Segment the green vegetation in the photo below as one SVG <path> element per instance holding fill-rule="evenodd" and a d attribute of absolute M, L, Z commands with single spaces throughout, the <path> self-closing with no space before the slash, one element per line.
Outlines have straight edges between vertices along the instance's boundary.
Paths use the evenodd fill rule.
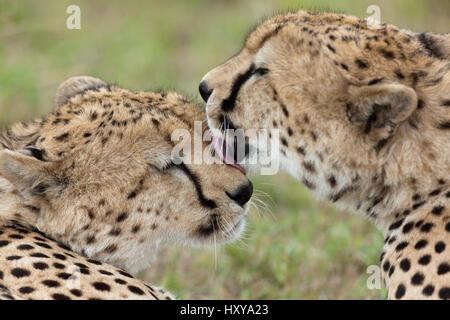
<path fill-rule="evenodd" d="M 4 127 L 15 121 L 32 119 L 50 111 L 53 106 L 53 95 L 59 83 L 70 76 L 84 74 L 96 76 L 117 84 L 137 90 L 162 88 L 175 89 L 198 101 L 197 85 L 203 74 L 239 50 L 248 31 L 261 19 L 277 11 L 301 8 L 329 8 L 367 18 L 366 8 L 372 4 L 380 5 L 382 21 L 418 31 L 448 32 L 448 17 L 450 2 L 443 0 L 380 0 L 376 1 L 284 0 L 209 1 L 205 0 L 131 1 L 44 0 L 40 1 L 0 0 L 0 126 Z M 254 177 L 255 187 L 268 195 L 258 195 L 269 207 L 258 214 L 256 210 L 251 211 L 246 236 L 240 241 L 217 249 L 217 261 L 213 248 L 190 249 L 176 248 L 161 252 L 151 267 L 140 274 L 147 281 L 160 284 L 173 292 L 180 298 L 253 299 L 320 299 L 385 298 L 385 290 L 368 290 L 365 284 L 367 279 L 366 269 L 368 265 L 377 264 L 383 241 L 380 233 L 361 217 L 341 212 L 326 204 L 316 202 L 301 185 L 283 173 L 274 177 Z M 81 30 L 69 30 L 64 26 L 67 18 L 66 8 L 73 3 L 81 7 Z"/>

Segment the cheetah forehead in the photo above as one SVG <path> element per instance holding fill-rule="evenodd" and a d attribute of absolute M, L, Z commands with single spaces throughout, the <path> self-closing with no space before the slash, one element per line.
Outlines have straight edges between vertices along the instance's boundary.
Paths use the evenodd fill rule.
<path fill-rule="evenodd" d="M 350 15 L 320 12 L 299 11 L 275 15 L 259 24 L 246 38 L 244 49 L 252 53 L 256 53 L 268 42 L 284 31 L 289 28 L 295 29 L 299 37 L 318 38 L 325 43 L 335 43 L 331 45 L 350 47 L 354 45 L 358 46 L 364 43 L 363 49 L 373 55 L 375 54 L 393 60 L 400 61 L 407 60 L 419 54 L 440 59 L 450 59 L 450 34 L 436 34 L 429 32 L 417 34 L 408 30 L 402 30 L 391 24 L 374 22 L 370 19 L 362 19 Z M 346 55 L 354 56 L 356 51 L 345 51 Z M 367 44 L 368 40 L 372 43 L 373 47 Z"/>
<path fill-rule="evenodd" d="M 42 118 L 33 121 L 14 124 L 10 130 L 0 135 L 0 146 L 5 149 L 16 150 L 26 148 L 33 149 L 34 155 L 38 157 L 50 157 L 46 160 L 61 160 L 74 149 L 94 141 L 100 142 L 103 146 L 107 146 L 112 136 L 116 135 L 121 139 L 126 129 L 137 135 L 139 131 L 133 129 L 144 126 L 147 130 L 151 127 L 158 133 L 149 135 L 152 140 L 156 138 L 166 140 L 171 131 L 177 128 L 183 128 L 190 129 L 195 120 L 203 120 L 204 116 L 201 109 L 196 105 L 177 93 L 171 92 L 137 92 L 110 85 L 96 78 L 89 86 L 84 82 L 75 84 L 72 78 L 62 84 L 58 89 L 56 100 L 57 107 L 51 112 Z M 38 146 L 44 144 L 46 148 L 44 155 Z"/>

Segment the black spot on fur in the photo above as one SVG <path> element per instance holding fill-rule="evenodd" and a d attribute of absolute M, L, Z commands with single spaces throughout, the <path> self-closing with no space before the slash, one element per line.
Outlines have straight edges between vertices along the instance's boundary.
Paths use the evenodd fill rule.
<path fill-rule="evenodd" d="M 449 272 L 450 270 L 450 265 L 446 262 L 441 263 L 438 267 L 437 274 L 439 275 L 443 275 Z"/>
<path fill-rule="evenodd" d="M 135 190 L 130 193 L 129 194 L 127 198 L 128 199 L 132 199 L 136 197 L 137 195 L 137 191 Z"/>
<path fill-rule="evenodd" d="M 363 69 L 364 69 L 368 68 L 368 64 L 367 62 L 360 59 L 356 59 L 355 62 L 358 67 L 358 68 Z"/>
<path fill-rule="evenodd" d="M 393 223 L 389 226 L 389 230 L 394 230 L 400 227 L 402 224 L 404 220 L 402 219 Z"/>
<path fill-rule="evenodd" d="M 26 244 L 21 245 L 17 246 L 17 249 L 22 250 L 30 250 L 34 249 L 34 247 L 30 245 Z"/>
<path fill-rule="evenodd" d="M 336 51 L 334 47 L 329 44 L 327 44 L 327 47 L 331 52 L 336 53 Z"/>
<path fill-rule="evenodd" d="M 308 189 L 313 190 L 315 189 L 315 185 L 310 181 L 308 179 L 304 178 L 303 180 L 302 178 L 302 182 Z"/>
<path fill-rule="evenodd" d="M 449 130 L 450 128 L 450 121 L 447 121 L 439 123 L 438 128 L 444 130 Z"/>
<path fill-rule="evenodd" d="M 422 293 L 426 296 L 431 296 L 433 293 L 435 289 L 435 287 L 434 286 L 430 284 L 430 285 L 425 286 L 423 290 L 422 289 Z"/>
<path fill-rule="evenodd" d="M 404 79 L 405 77 L 402 72 L 398 69 L 394 71 L 395 74 L 398 79 Z"/>
<path fill-rule="evenodd" d="M 387 59 L 391 60 L 395 58 L 394 53 L 391 51 L 387 50 L 383 48 L 381 50 L 380 48 L 380 53 Z"/>
<path fill-rule="evenodd" d="M 283 112 L 286 117 L 289 117 L 289 113 L 285 105 L 283 104 L 281 104 L 281 108 Z"/>
<path fill-rule="evenodd" d="M 410 222 L 406 224 L 403 227 L 402 232 L 405 233 L 405 234 L 410 232 L 414 226 L 414 222 Z"/>
<path fill-rule="evenodd" d="M 117 217 L 116 222 L 121 222 L 125 220 L 128 216 L 128 214 L 124 212 L 122 213 Z"/>
<path fill-rule="evenodd" d="M 384 78 L 376 78 L 371 80 L 368 82 L 369 87 L 370 86 L 374 85 L 376 84 L 384 80 L 382 79 Z"/>
<path fill-rule="evenodd" d="M 130 285 L 127 287 L 130 291 L 131 292 L 138 295 L 143 295 L 144 293 L 144 291 L 139 288 L 135 286 Z"/>
<path fill-rule="evenodd" d="M 402 284 L 400 284 L 397 288 L 395 295 L 396 300 L 397 299 L 400 299 L 405 295 L 406 289 L 404 285 Z"/>
<path fill-rule="evenodd" d="M 421 232 L 428 233 L 434 226 L 434 224 L 432 223 L 426 223 L 422 225 L 420 229 Z"/>
<path fill-rule="evenodd" d="M 400 251 L 407 247 L 409 243 L 405 241 L 400 242 L 398 245 L 397 245 L 395 249 L 396 251 Z"/>
<path fill-rule="evenodd" d="M 416 285 L 422 285 L 424 280 L 424 275 L 422 273 L 418 272 L 416 272 L 411 279 L 411 284 Z"/>
<path fill-rule="evenodd" d="M 34 264 L 33 262 L 33 267 L 38 270 L 44 270 L 48 268 L 49 268 L 48 264 L 47 264 L 43 262 L 35 262 Z"/>
<path fill-rule="evenodd" d="M 417 107 L 418 109 L 422 109 L 424 106 L 424 101 L 422 99 L 418 99 Z"/>
<path fill-rule="evenodd" d="M 40 242 L 35 242 L 35 244 L 39 246 L 44 248 L 51 249 L 51 246 L 46 243 Z"/>
<path fill-rule="evenodd" d="M 449 300 L 450 298 L 450 287 L 444 287 L 440 289 L 438 294 L 440 299 L 447 300 Z"/>
<path fill-rule="evenodd" d="M 27 269 L 19 268 L 15 268 L 11 270 L 11 273 L 14 277 L 19 278 L 26 277 L 30 275 L 31 273 Z"/>
<path fill-rule="evenodd" d="M 67 133 L 64 133 L 54 138 L 56 141 L 61 142 L 67 140 L 68 136 L 69 138 L 69 133 L 65 132 Z"/>
<path fill-rule="evenodd" d="M 444 209 L 444 206 L 439 205 L 434 207 L 433 207 L 432 211 L 431 211 L 433 215 L 440 216 Z"/>
<path fill-rule="evenodd" d="M 59 287 L 60 285 L 60 283 L 54 280 L 46 280 L 42 281 L 42 283 L 43 284 L 48 287 L 50 288 Z"/>
<path fill-rule="evenodd" d="M 420 207 L 426 203 L 426 201 L 421 201 L 421 202 L 413 204 L 412 209 L 414 210 Z"/>
<path fill-rule="evenodd" d="M 71 300 L 71 298 L 63 294 L 57 293 L 53 294 L 52 293 L 52 298 L 55 300 Z"/>
<path fill-rule="evenodd" d="M 389 142 L 390 138 L 390 137 L 383 139 L 378 141 L 375 147 L 375 150 L 377 153 L 383 149 L 384 145 L 385 147 L 388 142 Z"/>
<path fill-rule="evenodd" d="M 77 297 L 81 297 L 82 296 L 82 292 L 80 290 L 76 289 L 72 289 L 70 290 L 71 294 L 72 294 Z"/>
<path fill-rule="evenodd" d="M 424 265 L 428 265 L 430 263 L 431 259 L 431 255 L 425 255 L 421 257 L 418 261 L 419 264 Z"/>
<path fill-rule="evenodd" d="M 446 247 L 446 244 L 442 241 L 438 241 L 435 245 L 435 252 L 439 254 L 440 253 L 444 251 Z"/>
<path fill-rule="evenodd" d="M 103 282 L 95 282 L 92 284 L 95 289 L 99 291 L 110 291 L 110 289 L 111 289 L 109 285 Z"/>
<path fill-rule="evenodd" d="M 25 286 L 20 288 L 19 287 L 19 292 L 23 294 L 28 294 L 33 292 L 34 290 L 35 292 L 35 289 L 31 287 L 27 286 Z"/>
<path fill-rule="evenodd" d="M 409 259 L 408 258 L 404 258 L 400 263 L 400 268 L 405 272 L 407 272 L 410 268 L 411 264 Z"/>
<path fill-rule="evenodd" d="M 122 279 L 116 278 L 114 281 L 119 284 L 124 285 L 128 283 L 126 281 Z"/>
<path fill-rule="evenodd" d="M 331 175 L 328 179 L 329 180 L 327 180 L 329 184 L 331 187 L 335 187 L 337 184 L 337 182 L 334 176 L 335 175 Z"/>
<path fill-rule="evenodd" d="M 437 189 L 433 190 L 433 191 L 429 193 L 429 196 L 435 196 L 439 194 L 440 194 L 441 190 L 442 189 Z"/>
<path fill-rule="evenodd" d="M 414 248 L 418 250 L 424 248 L 428 243 L 428 241 L 424 239 L 419 240 L 415 245 Z"/>
<path fill-rule="evenodd" d="M 304 161 L 303 163 L 303 167 L 308 171 L 311 173 L 315 173 L 316 171 L 315 167 L 313 162 L 308 161 Z"/>
<path fill-rule="evenodd" d="M 298 148 L 297 146 L 297 152 L 304 156 L 306 155 L 305 149 L 303 147 L 299 146 Z"/>

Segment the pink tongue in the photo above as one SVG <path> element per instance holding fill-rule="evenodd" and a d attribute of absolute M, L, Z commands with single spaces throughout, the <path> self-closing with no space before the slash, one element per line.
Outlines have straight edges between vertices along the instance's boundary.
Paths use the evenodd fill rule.
<path fill-rule="evenodd" d="M 213 138 L 215 150 L 216 152 L 219 156 L 224 162 L 225 163 L 239 170 L 244 174 L 246 174 L 246 172 L 244 168 L 232 160 L 227 159 L 226 154 L 226 146 L 223 142 L 223 139 L 222 139 L 215 136 Z M 225 148 L 225 153 L 224 151 Z"/>

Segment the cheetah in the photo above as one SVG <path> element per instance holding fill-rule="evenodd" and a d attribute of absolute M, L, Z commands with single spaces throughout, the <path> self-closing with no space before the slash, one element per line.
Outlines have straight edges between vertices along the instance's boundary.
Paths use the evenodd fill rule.
<path fill-rule="evenodd" d="M 177 158 L 170 153 L 177 142 L 170 139 L 174 129 L 184 129 L 191 133 L 195 131 L 207 132 L 206 115 L 200 107 L 176 93 L 135 92 L 108 84 L 100 79 L 82 76 L 70 78 L 61 84 L 56 93 L 56 107 L 53 112 L 36 121 L 17 124 L 0 136 L 0 298 L 7 299 L 168 299 L 173 297 L 170 293 L 146 284 L 130 275 L 146 267 L 157 249 L 172 245 L 209 245 L 233 240 L 243 231 L 253 185 L 242 172 L 222 163 L 191 164 L 185 161 L 186 153 Z M 206 152 L 204 156 L 214 157 L 213 152 Z"/>
<path fill-rule="evenodd" d="M 388 299 L 450 299 L 450 63 L 450 35 L 406 31 L 385 23 L 373 27 L 366 20 L 343 14 L 300 11 L 279 14 L 261 23 L 249 34 L 240 52 L 206 74 L 200 83 L 199 90 L 207 105 L 208 124 L 229 150 L 236 147 L 223 127 L 242 130 L 257 129 L 275 130 L 279 133 L 277 155 L 280 168 L 296 178 L 318 198 L 336 203 L 338 207 L 362 214 L 375 223 L 385 236 L 385 244 L 380 258 L 382 279 L 387 289 Z M 245 160 L 257 152 L 267 152 L 270 143 L 259 145 L 247 143 L 245 156 L 239 160 L 246 171 L 258 172 L 261 166 L 245 164 Z"/>

